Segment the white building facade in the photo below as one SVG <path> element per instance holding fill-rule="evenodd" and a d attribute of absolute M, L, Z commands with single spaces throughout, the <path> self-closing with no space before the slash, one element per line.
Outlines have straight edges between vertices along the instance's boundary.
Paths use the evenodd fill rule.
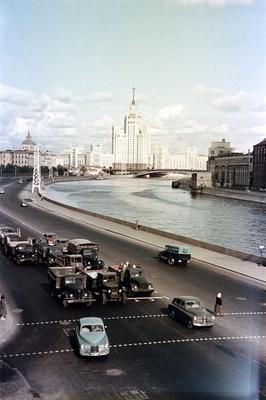
<path fill-rule="evenodd" d="M 145 169 L 150 166 L 149 164 L 149 160 L 151 149 L 151 137 L 147 126 L 138 110 L 135 100 L 135 90 L 133 87 L 133 99 L 130 105 L 128 113 L 124 116 L 124 123 L 123 130 L 114 126 L 112 128 L 112 152 L 114 156 L 114 169 L 138 170 Z"/>

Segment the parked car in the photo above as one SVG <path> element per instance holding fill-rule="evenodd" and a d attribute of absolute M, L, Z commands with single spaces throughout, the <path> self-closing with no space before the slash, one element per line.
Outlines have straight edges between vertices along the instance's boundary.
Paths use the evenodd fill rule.
<path fill-rule="evenodd" d="M 171 303 L 168 306 L 168 313 L 171 318 L 177 319 L 186 324 L 188 328 L 199 327 L 212 327 L 215 323 L 215 318 L 214 313 L 207 309 L 205 307 L 199 298 L 191 296 L 181 296 L 173 299 Z"/>
<path fill-rule="evenodd" d="M 110 349 L 108 337 L 105 328 L 104 324 L 102 319 L 97 317 L 86 317 L 80 319 L 76 328 L 75 333 L 78 348 L 80 356 L 105 356 L 109 355 Z"/>
<path fill-rule="evenodd" d="M 191 248 L 186 246 L 180 246 L 166 245 L 164 249 L 158 253 L 159 260 L 167 262 L 170 265 L 172 265 L 180 263 L 186 264 L 190 262 L 191 256 Z"/>

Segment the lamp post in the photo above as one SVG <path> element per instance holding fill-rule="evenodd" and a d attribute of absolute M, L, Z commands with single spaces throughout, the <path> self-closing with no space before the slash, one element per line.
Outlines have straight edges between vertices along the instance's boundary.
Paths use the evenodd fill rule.
<path fill-rule="evenodd" d="M 264 266 L 263 265 L 263 252 L 265 248 L 265 246 L 263 245 L 259 245 L 260 255 L 260 265 Z"/>

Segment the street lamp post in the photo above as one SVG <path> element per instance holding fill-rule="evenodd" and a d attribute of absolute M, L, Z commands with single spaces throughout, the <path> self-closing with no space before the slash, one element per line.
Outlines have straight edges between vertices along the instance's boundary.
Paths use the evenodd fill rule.
<path fill-rule="evenodd" d="M 263 265 L 263 252 L 265 248 L 265 246 L 263 245 L 259 245 L 260 255 L 260 265 L 264 266 Z"/>

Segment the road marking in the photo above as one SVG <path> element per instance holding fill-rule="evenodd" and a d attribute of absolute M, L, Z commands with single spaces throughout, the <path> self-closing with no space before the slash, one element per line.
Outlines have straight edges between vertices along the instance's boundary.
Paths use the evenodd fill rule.
<path fill-rule="evenodd" d="M 41 234 L 42 234 L 44 233 L 40 231 L 40 230 L 35 227 L 31 225 L 26 223 L 19 218 L 13 215 L 8 213 L 2 209 L 1 208 L 1 213 L 2 213 L 14 220 L 31 229 Z"/>
<path fill-rule="evenodd" d="M 118 316 L 102 317 L 103 320 L 121 320 L 134 319 L 155 318 L 168 317 L 168 316 L 167 312 L 166 314 L 146 314 L 138 315 Z M 18 323 L 17 322 L 17 326 L 33 326 L 37 325 L 41 326 L 46 325 L 53 324 L 68 325 L 73 322 L 76 322 L 80 319 L 78 318 L 74 319 L 62 320 L 42 321 Z M 230 316 L 255 315 L 253 316 L 260 315 L 266 315 L 266 311 L 256 311 L 252 312 L 230 312 L 224 313 L 224 316 Z"/>
<path fill-rule="evenodd" d="M 177 339 L 173 339 L 152 341 L 129 343 L 116 344 L 110 345 L 110 348 L 116 349 L 119 348 L 125 348 L 135 346 L 146 346 L 166 344 L 194 343 L 195 342 L 205 342 L 209 341 L 210 342 L 224 341 L 247 340 L 256 340 L 265 339 L 266 337 L 265 335 L 259 335 L 255 336 L 251 335 L 245 336 L 231 336 L 215 337 L 197 338 Z M 60 354 L 74 352 L 74 348 L 68 348 L 66 349 L 62 349 L 46 351 L 28 352 L 21 353 L 17 353 L 5 354 L 7 353 L 0 354 L 0 359 L 7 358 L 35 356 L 43 355 Z"/>

